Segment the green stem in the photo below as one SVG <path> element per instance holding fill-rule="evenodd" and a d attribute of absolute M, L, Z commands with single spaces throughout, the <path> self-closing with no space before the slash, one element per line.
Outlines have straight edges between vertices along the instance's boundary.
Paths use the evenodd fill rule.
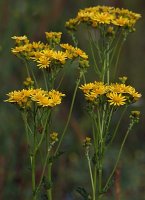
<path fill-rule="evenodd" d="M 21 58 L 24 62 L 26 69 L 28 77 L 31 77 L 30 74 L 28 65 L 26 60 L 22 58 Z"/>
<path fill-rule="evenodd" d="M 125 41 L 125 40 L 124 38 L 120 45 L 118 52 L 117 58 L 115 63 L 114 74 L 114 79 L 115 79 L 117 71 L 117 67 L 118 65 L 119 59 L 123 45 Z"/>
<path fill-rule="evenodd" d="M 89 36 L 88 39 L 89 37 L 89 42 L 90 46 L 93 59 L 94 63 L 94 69 L 97 75 L 100 77 L 100 73 L 96 60 L 93 48 L 91 40 L 91 35 L 90 37 L 91 33 L 88 31 Z"/>
<path fill-rule="evenodd" d="M 66 124 L 62 133 L 61 137 L 60 137 L 58 145 L 56 149 L 55 154 L 56 155 L 59 149 L 63 139 L 68 127 L 71 117 L 74 104 L 77 91 L 78 87 L 80 83 L 81 78 L 83 74 L 84 73 L 80 73 L 80 76 L 76 84 L 75 90 L 74 91 L 72 100 L 70 108 L 69 113 Z"/>
<path fill-rule="evenodd" d="M 36 195 L 35 191 L 36 187 L 35 180 L 35 166 L 36 168 L 35 163 L 35 153 L 33 148 L 33 153 L 31 153 L 31 149 L 29 153 L 30 155 L 31 166 L 32 172 L 32 186 L 33 196 L 33 200 L 36 200 Z M 27 120 L 27 115 L 26 113 L 22 113 L 22 116 L 24 121 L 25 127 L 27 138 L 27 142 L 30 148 L 31 143 L 30 145 L 29 132 L 28 128 L 29 126 Z M 36 137 L 35 139 L 35 134 L 34 132 L 33 144 L 35 149 L 35 145 L 36 139 L 35 141 Z"/>
<path fill-rule="evenodd" d="M 109 185 L 112 178 L 117 167 L 118 163 L 120 159 L 121 154 L 125 143 L 130 131 L 131 131 L 134 124 L 134 122 L 132 121 L 129 126 L 124 138 L 119 151 L 116 162 L 112 171 L 105 185 L 104 190 L 105 191 L 106 191 Z"/>
<path fill-rule="evenodd" d="M 118 130 L 119 126 L 126 111 L 127 107 L 127 105 L 121 114 L 120 118 L 115 129 L 112 137 L 110 142 L 109 143 L 110 146 L 114 140 L 115 137 Z"/>
<path fill-rule="evenodd" d="M 43 141 L 45 135 L 46 129 L 48 122 L 51 111 L 50 109 L 47 115 L 45 123 L 43 129 L 43 133 L 42 131 L 41 137 L 39 142 L 36 146 L 35 148 L 35 152 L 37 152 L 41 145 Z"/>
<path fill-rule="evenodd" d="M 48 85 L 45 72 L 46 71 L 42 70 L 44 79 L 45 85 L 46 90 L 48 91 Z"/>
<path fill-rule="evenodd" d="M 47 191 L 48 200 L 52 200 L 52 194 L 51 181 L 52 183 L 51 177 L 51 175 L 52 171 L 51 173 L 52 169 L 52 163 L 49 163 L 48 168 L 48 181 L 50 185 L 50 187 Z"/>
<path fill-rule="evenodd" d="M 32 76 L 37 88 L 39 87 L 39 86 L 34 73 L 32 68 L 30 66 L 30 69 Z"/>
<path fill-rule="evenodd" d="M 35 152 L 32 156 L 32 184 L 33 196 L 33 200 L 36 200 L 36 187 L 35 174 L 35 167 L 36 169 L 35 162 Z"/>
<path fill-rule="evenodd" d="M 22 117 L 24 122 L 26 135 L 27 141 L 28 146 L 30 147 L 30 141 L 28 128 L 27 115 L 25 112 L 23 114 L 22 112 Z"/>
<path fill-rule="evenodd" d="M 39 190 L 42 183 L 42 182 L 45 172 L 47 165 L 50 152 L 51 149 L 49 148 L 47 153 L 43 167 L 43 168 L 40 180 L 36 190 L 36 195 Z"/>
<path fill-rule="evenodd" d="M 93 199 L 91 200 L 95 200 L 96 199 L 95 196 L 96 196 L 95 191 L 94 184 L 92 171 L 91 166 L 90 159 L 87 151 L 86 154 L 86 155 L 88 163 L 89 170 L 91 182 L 92 188 L 92 193 Z"/>

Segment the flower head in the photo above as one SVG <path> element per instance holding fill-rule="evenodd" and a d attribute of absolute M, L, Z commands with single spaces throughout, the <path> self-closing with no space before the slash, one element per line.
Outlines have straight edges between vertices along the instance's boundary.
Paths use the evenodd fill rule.
<path fill-rule="evenodd" d="M 125 96 L 124 96 L 121 94 L 116 93 L 112 92 L 113 93 L 109 93 L 106 95 L 108 99 L 109 104 L 115 106 L 120 106 L 124 105 L 126 100 Z"/>

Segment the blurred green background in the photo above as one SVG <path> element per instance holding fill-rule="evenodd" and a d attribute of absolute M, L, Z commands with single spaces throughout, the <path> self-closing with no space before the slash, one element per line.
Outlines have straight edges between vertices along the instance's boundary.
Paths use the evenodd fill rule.
<path fill-rule="evenodd" d="M 107 1 L 83 0 L 22 0 L 0 0 L 0 76 L 1 95 L 0 108 L 0 200 L 5 200 L 9 199 L 14 200 L 30 200 L 31 188 L 29 164 L 29 159 L 27 153 L 27 147 L 25 141 L 24 129 L 20 114 L 15 107 L 2 101 L 6 98 L 5 94 L 12 90 L 21 88 L 23 79 L 26 76 L 24 67 L 20 60 L 10 53 L 13 46 L 12 35 L 22 35 L 26 34 L 31 40 L 39 40 L 44 41 L 45 36 L 44 31 L 59 31 L 63 32 L 63 42 L 70 42 L 71 40 L 64 26 L 65 21 L 75 16 L 79 9 L 94 5 L 108 5 L 125 8 L 142 14 L 142 19 L 136 24 L 136 31 L 129 36 L 123 48 L 120 58 L 118 76 L 126 75 L 129 79 L 129 83 L 136 87 L 136 89 L 142 93 L 142 98 L 138 104 L 133 106 L 133 109 L 139 109 L 141 112 L 141 118 L 140 122 L 132 132 L 127 141 L 116 175 L 119 180 L 118 182 L 122 200 L 144 200 L 145 198 L 145 116 L 145 102 L 144 98 L 145 80 L 145 0 L 105 0 Z M 75 189 L 79 186 L 85 187 L 89 190 L 90 185 L 87 168 L 87 164 L 84 158 L 83 150 L 81 144 L 83 136 L 89 134 L 91 130 L 88 119 L 84 111 L 84 105 L 82 96 L 79 91 L 68 132 L 65 138 L 63 149 L 66 153 L 56 163 L 54 170 L 55 189 L 54 194 L 55 200 L 78 200 L 82 198 L 76 193 Z M 120 136 L 117 140 L 113 148 L 108 154 L 108 159 L 106 160 L 105 171 L 109 170 L 116 154 L 122 134 L 126 127 L 128 116 L 126 115 L 121 128 Z M 79 31 L 78 35 L 79 41 L 79 47 L 85 50 L 89 55 L 90 53 L 86 36 L 83 32 Z M 68 98 L 63 106 L 62 111 L 57 118 L 60 128 L 65 121 L 67 111 L 70 103 Z M 64 89 L 71 95 L 72 89 L 74 85 L 73 79 L 69 73 L 64 82 Z M 117 195 L 115 195 L 115 186 L 108 194 L 107 199 L 117 199 Z M 88 78 L 95 80 L 94 75 L 90 73 Z"/>

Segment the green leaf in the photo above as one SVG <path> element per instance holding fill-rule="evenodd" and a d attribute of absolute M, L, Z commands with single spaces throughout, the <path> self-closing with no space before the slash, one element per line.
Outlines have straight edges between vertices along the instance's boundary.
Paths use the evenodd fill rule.
<path fill-rule="evenodd" d="M 78 187 L 76 190 L 83 198 L 85 200 L 91 200 L 92 198 L 90 194 L 82 187 Z"/>
<path fill-rule="evenodd" d="M 59 152 L 55 155 L 50 157 L 49 159 L 49 163 L 52 163 L 56 160 L 63 154 L 65 153 L 62 151 Z"/>

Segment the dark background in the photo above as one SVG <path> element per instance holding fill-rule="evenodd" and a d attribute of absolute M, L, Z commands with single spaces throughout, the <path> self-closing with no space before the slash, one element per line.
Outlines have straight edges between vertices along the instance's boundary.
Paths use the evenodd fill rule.
<path fill-rule="evenodd" d="M 78 10 L 85 7 L 100 4 L 126 8 L 142 15 L 142 19 L 136 24 L 136 31 L 129 36 L 123 48 L 120 58 L 118 76 L 123 75 L 128 76 L 128 82 L 135 87 L 138 91 L 142 93 L 142 98 L 138 104 L 132 107 L 141 111 L 141 118 L 140 122 L 131 133 L 127 141 L 118 169 L 118 186 L 121 192 L 121 199 L 126 200 L 145 200 L 145 156 L 145 102 L 144 98 L 145 80 L 145 0 L 110 0 L 106 1 L 80 0 L 21 0 L 0 0 L 0 89 L 1 97 L 0 106 L 0 200 L 5 200 L 9 199 L 14 200 L 30 200 L 31 191 L 30 172 L 28 166 L 29 162 L 27 154 L 27 150 L 25 141 L 24 128 L 19 111 L 13 106 L 2 102 L 6 98 L 5 94 L 12 90 L 21 88 L 23 79 L 26 75 L 23 65 L 18 58 L 11 54 L 11 48 L 14 46 L 11 38 L 14 35 L 22 35 L 26 34 L 31 40 L 39 40 L 44 41 L 45 31 L 59 31 L 63 32 L 63 42 L 70 42 L 71 40 L 64 26 L 65 21 L 75 16 Z M 78 186 L 84 186 L 90 190 L 90 182 L 88 177 L 87 164 L 85 160 L 81 145 L 83 136 L 89 134 L 91 130 L 88 119 L 83 111 L 83 99 L 79 91 L 69 129 L 65 139 L 63 147 L 66 153 L 60 159 L 54 168 L 55 186 L 56 190 L 54 195 L 56 200 L 62 200 L 81 199 L 79 195 L 74 191 Z M 65 120 L 69 104 L 69 98 L 73 89 L 74 83 L 72 76 L 68 73 L 64 82 L 64 89 L 68 91 L 69 95 L 58 118 L 58 126 L 62 126 Z M 117 151 L 122 137 L 121 133 L 125 130 L 128 117 L 128 113 L 123 122 L 120 133 L 112 150 L 108 152 L 107 158 L 104 169 L 109 170 L 112 162 Z M 79 41 L 79 47 L 85 50 L 90 55 L 87 38 L 80 30 L 77 34 Z M 115 188 L 108 193 L 108 199 L 118 199 L 112 194 L 117 192 Z M 89 81 L 95 79 L 94 75 L 90 72 L 88 77 Z"/>

